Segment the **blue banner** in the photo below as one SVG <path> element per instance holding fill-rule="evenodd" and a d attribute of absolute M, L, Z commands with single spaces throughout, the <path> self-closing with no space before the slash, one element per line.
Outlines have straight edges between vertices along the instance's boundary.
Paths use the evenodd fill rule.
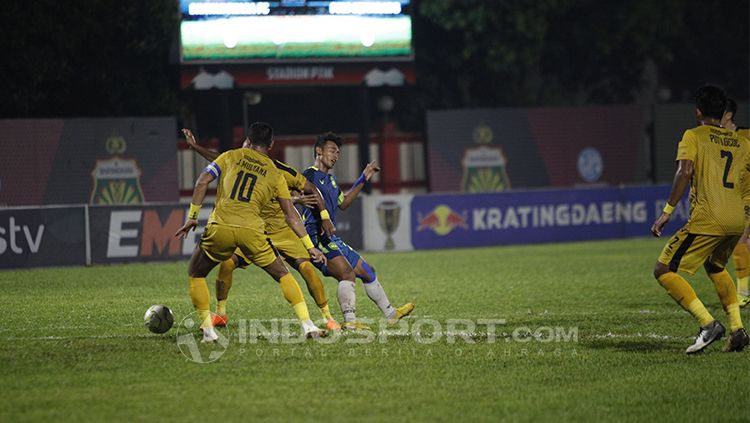
<path fill-rule="evenodd" d="M 610 239 L 650 235 L 650 227 L 664 206 L 670 190 L 668 185 L 621 188 L 617 187 L 497 193 L 486 194 L 427 195 L 414 197 L 411 208 L 412 222 L 412 243 L 416 249 L 444 248 Z M 689 202 L 685 197 L 677 206 L 670 222 L 664 229 L 664 234 L 671 234 L 686 223 L 689 213 Z"/>

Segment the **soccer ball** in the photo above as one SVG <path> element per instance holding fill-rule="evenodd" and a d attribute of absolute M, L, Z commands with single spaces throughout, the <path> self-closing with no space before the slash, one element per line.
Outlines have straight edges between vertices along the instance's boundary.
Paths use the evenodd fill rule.
<path fill-rule="evenodd" d="M 174 318 L 172 311 L 167 307 L 163 305 L 153 305 L 148 308 L 144 316 L 144 324 L 151 332 L 160 334 L 168 331 L 173 326 Z"/>

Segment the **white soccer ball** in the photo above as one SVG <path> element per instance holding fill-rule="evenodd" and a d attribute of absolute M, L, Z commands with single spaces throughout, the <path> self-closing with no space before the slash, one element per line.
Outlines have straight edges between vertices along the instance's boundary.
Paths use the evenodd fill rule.
<path fill-rule="evenodd" d="M 153 305 L 148 308 L 144 316 L 144 324 L 151 332 L 160 334 L 168 331 L 173 326 L 174 318 L 172 311 L 167 307 L 163 305 Z"/>

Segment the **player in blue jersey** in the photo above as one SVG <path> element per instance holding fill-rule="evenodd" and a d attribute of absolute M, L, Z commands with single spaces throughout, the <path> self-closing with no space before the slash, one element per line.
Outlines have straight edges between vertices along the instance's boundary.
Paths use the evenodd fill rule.
<path fill-rule="evenodd" d="M 330 132 L 318 137 L 314 148 L 315 154 L 315 165 L 304 171 L 304 176 L 320 191 L 326 204 L 326 208 L 322 213 L 316 209 L 306 208 L 303 212 L 306 229 L 314 243 L 326 256 L 328 260 L 327 264 L 314 263 L 325 275 L 333 277 L 339 281 L 337 292 L 345 323 L 342 327 L 346 329 L 368 329 L 356 320 L 355 277 L 361 279 L 368 297 L 380 308 L 389 323 L 395 323 L 412 312 L 415 307 L 411 302 L 395 309 L 390 303 L 373 267 L 356 251 L 335 235 L 328 236 L 322 230 L 322 221 L 329 218 L 335 224 L 337 209 L 344 210 L 356 199 L 364 186 L 379 169 L 374 161 L 368 164 L 359 178 L 348 192 L 342 192 L 333 175 L 328 173 L 339 159 L 342 140 L 335 134 Z"/>

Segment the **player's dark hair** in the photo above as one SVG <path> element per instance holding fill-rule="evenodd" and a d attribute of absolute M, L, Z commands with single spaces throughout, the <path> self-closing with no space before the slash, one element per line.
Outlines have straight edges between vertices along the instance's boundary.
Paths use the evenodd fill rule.
<path fill-rule="evenodd" d="M 252 144 L 263 147 L 270 147 L 273 140 L 273 129 L 271 125 L 267 123 L 263 122 L 256 122 L 251 124 L 248 130 L 248 136 L 250 139 Z"/>
<path fill-rule="evenodd" d="M 330 130 L 329 132 L 318 136 L 314 148 L 314 155 L 315 151 L 318 147 L 322 147 L 329 141 L 334 142 L 339 148 L 343 145 L 342 138 Z"/>
<path fill-rule="evenodd" d="M 706 117 L 721 119 L 727 107 L 727 97 L 724 91 L 718 87 L 710 85 L 707 85 L 700 88 L 695 94 L 696 108 Z"/>
<path fill-rule="evenodd" d="M 727 113 L 731 113 L 732 115 L 732 119 L 733 121 L 736 116 L 736 115 L 738 107 L 737 103 L 734 99 L 730 98 L 727 99 L 727 104 L 725 112 Z"/>

